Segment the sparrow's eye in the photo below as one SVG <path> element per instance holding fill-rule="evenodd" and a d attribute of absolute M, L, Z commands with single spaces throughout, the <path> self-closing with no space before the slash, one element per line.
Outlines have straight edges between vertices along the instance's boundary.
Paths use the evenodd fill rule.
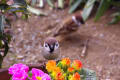
<path fill-rule="evenodd" d="M 59 43 L 58 42 L 54 45 L 57 47 L 59 47 Z"/>
<path fill-rule="evenodd" d="M 48 44 L 44 44 L 44 47 L 48 47 Z"/>
<path fill-rule="evenodd" d="M 54 45 L 57 46 L 58 46 L 58 44 Z"/>

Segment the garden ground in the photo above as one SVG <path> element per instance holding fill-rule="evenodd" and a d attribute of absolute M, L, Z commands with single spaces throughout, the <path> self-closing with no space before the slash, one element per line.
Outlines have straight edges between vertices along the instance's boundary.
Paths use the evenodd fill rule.
<path fill-rule="evenodd" d="M 111 21 L 110 14 L 115 11 L 111 10 L 107 12 L 106 13 L 99 21 L 95 23 L 93 19 L 94 18 L 91 18 L 85 22 L 87 23 L 81 27 L 80 28 L 77 32 L 65 38 L 64 40 L 60 41 L 60 45 L 62 57 L 68 57 L 71 59 L 79 59 L 83 62 L 83 66 L 87 68 L 89 68 L 95 70 L 100 80 L 120 80 L 120 23 L 113 25 L 107 25 L 107 23 L 110 19 Z M 33 15 L 29 17 L 28 21 L 20 20 L 18 20 L 12 23 L 12 28 L 14 32 L 13 38 L 14 38 L 10 45 L 10 50 L 8 54 L 4 60 L 3 67 L 7 67 L 15 63 L 19 63 L 19 62 L 27 64 L 34 63 L 40 63 L 43 59 L 42 55 L 41 54 L 41 46 L 45 37 L 51 36 L 54 32 L 60 25 L 61 21 L 68 16 L 68 9 L 64 9 L 66 10 L 48 10 L 49 15 L 45 17 L 46 16 L 37 16 Z M 84 46 L 83 45 L 87 39 L 89 39 L 87 51 L 85 57 L 81 57 L 81 53 L 83 49 Z"/>

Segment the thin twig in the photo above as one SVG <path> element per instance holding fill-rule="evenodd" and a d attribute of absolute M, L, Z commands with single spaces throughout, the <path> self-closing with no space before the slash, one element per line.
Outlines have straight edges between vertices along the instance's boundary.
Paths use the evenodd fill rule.
<path fill-rule="evenodd" d="M 86 55 L 86 53 L 88 46 L 89 39 L 87 39 L 84 45 L 84 47 L 81 53 L 81 57 L 85 57 Z"/>

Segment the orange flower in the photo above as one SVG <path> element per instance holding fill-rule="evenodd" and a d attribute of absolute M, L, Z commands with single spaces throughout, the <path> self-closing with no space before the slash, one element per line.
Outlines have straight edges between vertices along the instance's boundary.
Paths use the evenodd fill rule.
<path fill-rule="evenodd" d="M 53 72 L 57 73 L 61 72 L 61 71 L 60 67 L 54 67 Z"/>
<path fill-rule="evenodd" d="M 60 73 L 57 73 L 56 78 L 56 80 L 64 80 L 64 76 L 63 76 L 62 72 L 58 72 Z"/>
<path fill-rule="evenodd" d="M 68 68 L 68 72 L 73 72 L 74 70 L 74 68 L 70 67 Z"/>
<path fill-rule="evenodd" d="M 80 80 L 80 75 L 77 71 L 70 79 L 71 80 Z"/>
<path fill-rule="evenodd" d="M 67 66 L 65 65 L 70 66 L 71 61 L 70 60 L 69 58 L 63 58 L 61 62 L 63 66 Z"/>
<path fill-rule="evenodd" d="M 74 79 L 75 78 L 78 80 L 80 80 L 80 75 L 77 71 L 74 75 Z"/>
<path fill-rule="evenodd" d="M 53 79 L 58 80 L 65 80 L 63 79 L 64 77 L 62 73 L 62 70 L 58 67 L 54 67 L 53 72 L 52 70 L 51 77 L 52 75 Z"/>
<path fill-rule="evenodd" d="M 46 65 L 46 69 L 48 70 L 48 72 L 54 71 L 53 70 L 56 66 L 56 62 L 53 60 L 49 60 Z"/>
<path fill-rule="evenodd" d="M 80 70 L 82 67 L 82 62 L 79 60 L 74 60 L 72 64 L 72 67 L 77 70 Z"/>

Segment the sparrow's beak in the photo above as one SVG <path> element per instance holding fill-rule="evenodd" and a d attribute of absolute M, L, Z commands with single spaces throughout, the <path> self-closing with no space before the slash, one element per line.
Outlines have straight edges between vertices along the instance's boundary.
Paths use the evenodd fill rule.
<path fill-rule="evenodd" d="M 54 50 L 54 45 L 50 45 L 50 52 L 51 54 Z"/>

